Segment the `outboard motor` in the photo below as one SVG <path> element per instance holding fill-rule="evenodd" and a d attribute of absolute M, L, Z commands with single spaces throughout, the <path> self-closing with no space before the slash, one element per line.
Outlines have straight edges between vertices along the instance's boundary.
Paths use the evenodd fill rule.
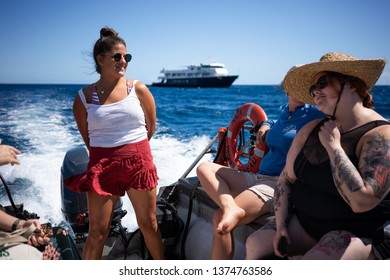
<path fill-rule="evenodd" d="M 70 190 L 64 183 L 64 179 L 74 175 L 80 174 L 86 171 L 89 158 L 88 151 L 86 148 L 81 146 L 81 147 L 72 148 L 66 153 L 61 170 L 61 208 L 63 216 L 72 228 L 75 234 L 79 236 L 88 233 L 88 219 L 87 198 L 86 193 L 80 193 Z M 111 228 L 118 226 L 122 217 L 127 214 L 126 210 L 122 210 L 123 201 L 119 198 L 114 211 L 112 226 Z"/>

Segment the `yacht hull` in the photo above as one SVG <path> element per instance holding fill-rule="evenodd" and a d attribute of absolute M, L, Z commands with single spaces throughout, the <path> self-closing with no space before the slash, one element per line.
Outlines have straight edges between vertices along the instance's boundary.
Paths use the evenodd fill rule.
<path fill-rule="evenodd" d="M 151 84 L 151 86 L 156 87 L 171 87 L 194 88 L 226 88 L 231 86 L 234 81 L 238 78 L 238 75 L 232 75 L 230 76 L 214 77 L 192 78 L 179 78 L 165 79 L 161 82 L 156 82 Z"/>

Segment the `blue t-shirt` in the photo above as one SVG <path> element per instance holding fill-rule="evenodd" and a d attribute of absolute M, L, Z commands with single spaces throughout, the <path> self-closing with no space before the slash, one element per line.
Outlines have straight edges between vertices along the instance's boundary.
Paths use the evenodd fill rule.
<path fill-rule="evenodd" d="M 307 104 L 297 107 L 293 112 L 289 112 L 288 108 L 288 104 L 281 106 L 281 114 L 279 118 L 276 122 L 270 120 L 266 122 L 271 128 L 266 135 L 266 142 L 269 148 L 268 152 L 264 157 L 261 163 L 258 173 L 260 174 L 274 176 L 279 176 L 284 167 L 288 151 L 297 132 L 307 123 L 315 119 L 321 119 L 326 117 L 322 112 L 318 111 L 317 107 L 312 105 Z"/>

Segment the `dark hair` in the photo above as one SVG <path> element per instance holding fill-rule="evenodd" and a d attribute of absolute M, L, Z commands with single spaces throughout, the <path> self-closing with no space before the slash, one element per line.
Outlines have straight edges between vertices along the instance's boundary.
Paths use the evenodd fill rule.
<path fill-rule="evenodd" d="M 333 72 L 327 72 L 328 75 L 336 78 L 339 82 L 342 85 L 348 82 L 354 87 L 362 100 L 363 104 L 364 107 L 374 109 L 374 105 L 371 93 L 369 91 L 364 81 L 359 78 L 342 74 L 341 73 Z"/>
<path fill-rule="evenodd" d="M 96 42 L 94 46 L 93 53 L 93 57 L 95 62 L 95 66 L 96 72 L 101 73 L 99 65 L 96 58 L 98 54 L 103 54 L 107 52 L 111 51 L 113 46 L 120 44 L 126 45 L 125 41 L 120 37 L 119 37 L 117 32 L 113 29 L 111 28 L 105 27 L 100 30 L 100 37 Z"/>

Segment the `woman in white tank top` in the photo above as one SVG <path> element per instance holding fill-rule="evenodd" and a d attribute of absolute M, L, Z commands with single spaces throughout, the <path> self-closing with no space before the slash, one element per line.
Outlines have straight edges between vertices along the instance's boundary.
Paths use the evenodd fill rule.
<path fill-rule="evenodd" d="M 83 252 L 83 259 L 101 259 L 104 244 L 109 232 L 112 214 L 119 196 L 127 194 L 134 208 L 138 224 L 153 259 L 164 259 L 163 248 L 160 232 L 156 220 L 156 189 L 158 181 L 157 171 L 151 153 L 149 141 L 154 132 L 156 123 L 156 110 L 153 96 L 145 85 L 138 81 L 128 80 L 124 77 L 131 55 L 127 54 L 125 41 L 112 28 L 101 28 L 100 37 L 95 44 L 93 56 L 95 61 L 96 70 L 100 75 L 100 79 L 96 82 L 79 91 L 74 102 L 73 111 L 79 131 L 90 153 L 90 157 L 87 169 L 85 173 L 65 179 L 66 187 L 79 192 L 88 192 L 89 228 L 88 237 Z"/>

